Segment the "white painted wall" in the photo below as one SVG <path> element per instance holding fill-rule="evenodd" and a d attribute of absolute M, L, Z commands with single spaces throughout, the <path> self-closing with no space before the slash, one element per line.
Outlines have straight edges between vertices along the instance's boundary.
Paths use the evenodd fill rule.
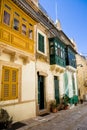
<path fill-rule="evenodd" d="M 0 57 L 0 61 L 2 64 L 0 66 L 1 69 L 4 63 L 5 66 L 9 65 L 7 66 L 12 67 L 12 66 L 16 67 L 17 66 L 22 69 L 19 70 L 21 70 L 20 75 L 21 78 L 19 79 L 21 80 L 19 84 L 21 85 L 19 85 L 20 91 L 19 89 L 20 95 L 20 97 L 19 98 L 15 100 L 3 101 L 0 102 L 0 107 L 3 106 L 3 108 L 7 110 L 9 113 L 9 115 L 13 117 L 13 121 L 17 121 L 26 119 L 31 118 L 36 116 L 36 112 L 35 99 L 35 62 L 33 61 L 31 61 L 25 65 L 23 64 L 23 60 L 20 58 L 19 57 L 16 61 L 12 62 L 10 60 L 10 55 L 8 54 L 2 53 L 2 55 Z M 1 80 L 0 83 L 1 85 Z"/>
<path fill-rule="evenodd" d="M 35 100 L 35 63 L 33 62 L 28 63 L 30 64 L 24 65 L 22 67 L 22 101 L 31 100 Z"/>
<path fill-rule="evenodd" d="M 59 87 L 60 97 L 63 97 L 64 91 L 64 84 L 65 86 L 64 82 L 64 78 L 63 74 L 64 73 L 60 74 L 59 79 Z"/>
<path fill-rule="evenodd" d="M 32 118 L 36 116 L 35 106 L 35 102 L 28 102 L 26 103 L 18 104 L 4 107 L 5 111 L 6 109 L 7 111 L 12 118 L 13 116 L 13 122 L 18 121 L 24 120 L 27 119 Z"/>

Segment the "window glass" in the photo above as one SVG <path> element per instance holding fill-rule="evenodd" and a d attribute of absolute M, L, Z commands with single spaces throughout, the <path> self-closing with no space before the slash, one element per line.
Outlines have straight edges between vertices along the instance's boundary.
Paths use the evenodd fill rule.
<path fill-rule="evenodd" d="M 61 46 L 61 58 L 63 58 L 63 48 Z"/>
<path fill-rule="evenodd" d="M 33 30 L 29 29 L 29 38 L 32 39 L 33 37 Z"/>
<path fill-rule="evenodd" d="M 56 46 L 55 50 L 55 54 L 58 55 L 57 48 Z"/>
<path fill-rule="evenodd" d="M 33 39 L 33 26 L 30 22 L 29 25 L 29 34 L 28 34 L 30 39 Z"/>
<path fill-rule="evenodd" d="M 10 14 L 6 11 L 4 11 L 4 19 L 3 20 L 5 24 L 10 25 Z"/>
<path fill-rule="evenodd" d="M 56 47 L 57 46 L 57 42 L 55 42 Z"/>
<path fill-rule="evenodd" d="M 50 50 L 50 54 L 54 54 L 54 47 L 51 47 Z"/>
<path fill-rule="evenodd" d="M 58 44 L 58 56 L 61 56 L 60 44 L 59 46 Z"/>
<path fill-rule="evenodd" d="M 63 48 L 63 59 L 65 59 L 65 52 Z"/>
<path fill-rule="evenodd" d="M 13 28 L 18 31 L 19 29 L 19 20 L 15 18 L 14 19 L 14 23 Z"/>
<path fill-rule="evenodd" d="M 26 25 L 24 24 L 22 24 L 22 34 L 26 35 Z"/>
<path fill-rule="evenodd" d="M 53 42 L 51 42 L 50 45 L 51 47 L 53 44 Z"/>

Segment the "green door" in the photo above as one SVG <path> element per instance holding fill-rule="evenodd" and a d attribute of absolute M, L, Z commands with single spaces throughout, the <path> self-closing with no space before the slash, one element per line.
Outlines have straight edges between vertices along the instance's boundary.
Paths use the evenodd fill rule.
<path fill-rule="evenodd" d="M 42 109 L 44 109 L 44 77 L 39 75 L 38 76 L 38 102 L 40 111 Z"/>
<path fill-rule="evenodd" d="M 57 76 L 54 76 L 54 80 L 55 92 L 55 99 L 57 104 L 61 103 L 60 102 L 59 95 L 59 79 L 58 81 Z"/>

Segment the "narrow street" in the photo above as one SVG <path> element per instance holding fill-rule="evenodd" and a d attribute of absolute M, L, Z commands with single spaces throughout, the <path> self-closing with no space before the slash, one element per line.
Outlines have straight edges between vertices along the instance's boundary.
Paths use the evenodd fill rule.
<path fill-rule="evenodd" d="M 87 130 L 87 103 L 85 103 L 85 105 L 76 106 L 75 108 L 68 110 L 58 111 L 57 116 L 51 120 L 47 121 L 48 122 L 43 122 L 40 124 L 36 126 L 32 126 L 34 127 L 27 129 L 30 130 Z M 45 115 L 44 120 L 46 117 Z"/>

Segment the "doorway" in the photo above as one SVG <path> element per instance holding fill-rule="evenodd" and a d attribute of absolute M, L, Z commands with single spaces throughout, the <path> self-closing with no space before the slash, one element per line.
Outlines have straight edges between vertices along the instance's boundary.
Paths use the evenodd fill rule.
<path fill-rule="evenodd" d="M 61 103 L 60 102 L 59 95 L 59 81 L 57 77 L 58 76 L 54 76 L 54 81 L 55 93 L 55 99 L 57 104 Z"/>
<path fill-rule="evenodd" d="M 39 108 L 40 110 L 44 109 L 44 76 L 38 75 L 38 100 Z"/>

